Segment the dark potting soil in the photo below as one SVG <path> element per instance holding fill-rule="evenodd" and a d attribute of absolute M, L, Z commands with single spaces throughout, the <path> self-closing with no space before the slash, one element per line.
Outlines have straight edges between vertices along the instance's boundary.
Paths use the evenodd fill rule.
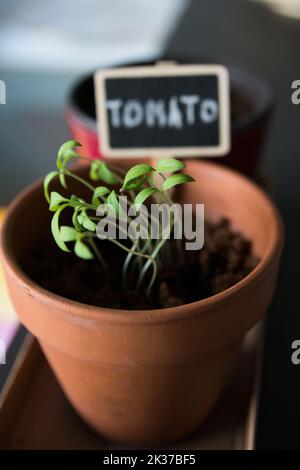
<path fill-rule="evenodd" d="M 97 260 L 85 261 L 80 259 L 71 253 L 64 253 L 51 241 L 41 243 L 35 247 L 23 264 L 24 271 L 39 285 L 52 292 L 67 298 L 87 304 L 111 308 L 138 309 L 162 308 L 180 305 L 209 297 L 222 291 L 234 285 L 250 273 L 260 261 L 253 253 L 252 244 L 241 234 L 232 230 L 228 219 L 223 219 L 217 224 L 206 223 L 204 247 L 199 251 L 186 251 L 182 261 L 177 260 L 181 258 L 176 254 L 175 241 L 169 241 L 174 252 L 174 262 L 160 270 L 153 291 L 151 300 L 142 292 L 136 292 L 133 288 L 122 290 L 121 285 L 121 278 L 122 264 L 124 259 L 123 252 L 110 243 L 101 241 L 102 252 L 110 267 L 109 280 Z"/>

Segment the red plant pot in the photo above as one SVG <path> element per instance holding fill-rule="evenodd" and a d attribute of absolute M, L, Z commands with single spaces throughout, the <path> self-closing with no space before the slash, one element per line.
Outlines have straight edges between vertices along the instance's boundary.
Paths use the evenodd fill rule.
<path fill-rule="evenodd" d="M 266 136 L 273 103 L 271 88 L 262 80 L 235 66 L 227 65 L 230 73 L 230 83 L 232 118 L 232 146 L 229 154 L 216 160 L 252 177 L 258 168 L 261 153 Z M 99 149 L 99 143 L 96 126 L 94 93 L 93 78 L 92 73 L 77 82 L 70 93 L 66 111 L 66 118 L 73 137 L 82 144 L 81 153 L 92 158 L 106 158 Z M 185 60 L 175 60 L 179 63 L 192 62 Z"/>

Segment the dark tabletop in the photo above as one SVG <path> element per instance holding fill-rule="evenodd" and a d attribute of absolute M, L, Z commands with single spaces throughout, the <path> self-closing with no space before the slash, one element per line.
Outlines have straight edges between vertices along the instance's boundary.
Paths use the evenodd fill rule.
<path fill-rule="evenodd" d="M 276 294 L 269 313 L 267 324 L 256 440 L 258 448 L 300 448 L 299 426 L 300 420 L 300 366 L 293 366 L 291 360 L 291 343 L 296 339 L 300 339 L 300 303 L 299 288 L 300 276 L 299 272 L 300 254 L 300 175 L 300 106 L 296 106 L 291 103 L 291 83 L 300 77 L 300 64 L 297 46 L 300 42 L 300 21 L 276 15 L 259 3 L 253 1 L 231 0 L 194 0 L 172 37 L 167 48 L 169 54 L 188 54 L 195 57 L 203 55 L 224 56 L 231 60 L 246 65 L 248 69 L 266 78 L 273 86 L 276 98 L 276 109 L 264 158 L 264 168 L 274 177 L 275 197 L 285 223 L 286 233 L 286 242 Z"/>

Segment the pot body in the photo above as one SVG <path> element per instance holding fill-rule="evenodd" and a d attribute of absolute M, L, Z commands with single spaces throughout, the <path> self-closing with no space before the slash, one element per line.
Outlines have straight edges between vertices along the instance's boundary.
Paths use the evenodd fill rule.
<path fill-rule="evenodd" d="M 264 81 L 240 68 L 232 65 L 224 64 L 229 68 L 231 93 L 247 103 L 247 107 L 235 121 L 232 126 L 231 139 L 231 150 L 229 154 L 217 160 L 221 163 L 233 168 L 249 176 L 254 176 L 258 168 L 261 154 L 266 137 L 273 105 L 273 99 L 271 89 Z M 67 106 L 65 116 L 73 138 L 81 142 L 82 148 L 78 150 L 84 155 L 94 158 L 107 158 L 99 149 L 100 143 L 97 132 L 95 116 L 94 89 L 93 79 L 91 75 L 78 81 L 70 95 Z M 192 63 L 196 61 L 180 58 L 171 58 L 179 63 Z M 209 63 L 212 59 L 203 61 Z M 136 65 L 150 65 L 141 63 Z M 217 60 L 218 64 L 223 60 Z"/>
<path fill-rule="evenodd" d="M 199 183 L 187 185 L 178 195 L 182 203 L 205 203 L 206 216 L 213 221 L 225 215 L 230 218 L 234 228 L 240 230 L 253 241 L 255 251 L 262 260 L 252 273 L 230 289 L 201 301 L 173 308 L 144 311 L 121 311 L 94 307 L 67 300 L 43 289 L 29 279 L 22 269 L 22 256 L 29 243 L 37 243 L 42 231 L 49 230 L 49 214 L 42 195 L 42 187 L 40 183 L 23 192 L 11 206 L 2 230 L 2 249 L 6 276 L 12 302 L 23 324 L 37 337 L 46 356 L 66 395 L 77 411 L 97 432 L 111 439 L 144 445 L 159 444 L 174 441 L 194 430 L 208 415 L 220 394 L 234 366 L 244 336 L 265 314 L 273 295 L 283 240 L 282 224 L 275 208 L 267 196 L 252 183 L 243 177 L 218 165 L 203 162 L 187 161 L 187 170 Z"/>

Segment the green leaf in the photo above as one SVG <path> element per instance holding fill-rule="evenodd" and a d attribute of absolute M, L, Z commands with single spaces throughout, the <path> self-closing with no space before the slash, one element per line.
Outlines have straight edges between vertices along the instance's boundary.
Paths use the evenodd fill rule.
<path fill-rule="evenodd" d="M 138 181 L 134 183 L 132 183 L 133 188 L 132 186 L 131 188 L 131 184 L 129 188 L 129 189 L 133 189 L 137 191 L 139 191 L 142 187 L 145 182 L 146 182 L 147 178 L 147 176 L 142 177 L 144 178 L 138 179 Z"/>
<path fill-rule="evenodd" d="M 66 141 L 60 148 L 58 152 L 58 156 L 59 158 L 63 157 L 64 153 L 68 150 L 70 150 L 74 148 L 75 147 L 81 147 L 81 145 L 78 141 L 72 140 L 68 140 L 70 141 Z"/>
<path fill-rule="evenodd" d="M 66 190 L 67 186 L 65 179 L 65 174 L 62 172 L 60 172 L 59 175 L 59 179 L 62 186 L 63 186 Z"/>
<path fill-rule="evenodd" d="M 164 190 L 162 191 L 166 191 L 175 186 L 180 184 L 196 181 L 191 176 L 184 174 L 177 174 L 171 176 L 164 181 L 162 189 Z"/>
<path fill-rule="evenodd" d="M 77 207 L 82 205 L 83 200 L 79 199 L 76 195 L 71 195 L 70 202 L 70 206 L 74 208 L 78 208 Z"/>
<path fill-rule="evenodd" d="M 93 181 L 97 181 L 98 179 L 98 166 L 96 162 L 94 160 L 90 165 L 89 176 Z"/>
<path fill-rule="evenodd" d="M 156 171 L 159 173 L 168 173 L 175 172 L 181 170 L 185 168 L 185 164 L 179 160 L 171 158 L 169 159 L 163 159 L 159 161 L 156 167 Z"/>
<path fill-rule="evenodd" d="M 100 166 L 99 173 L 100 179 L 106 183 L 109 184 L 113 185 L 118 183 L 118 180 L 114 174 L 108 167 L 104 162 L 100 162 Z"/>
<path fill-rule="evenodd" d="M 67 207 L 68 207 L 68 204 L 63 204 L 65 205 L 60 206 L 58 210 L 55 213 L 52 218 L 51 225 L 51 230 L 55 241 L 62 251 L 68 252 L 70 251 L 65 244 L 61 237 L 60 229 L 59 224 L 59 218 L 62 211 Z"/>
<path fill-rule="evenodd" d="M 145 177 L 138 178 L 134 180 L 127 184 L 126 188 L 121 188 L 120 192 L 124 192 L 125 190 L 130 191 L 135 190 L 133 191 L 138 191 L 140 190 L 147 179 L 147 176 L 143 176 Z"/>
<path fill-rule="evenodd" d="M 104 196 L 110 192 L 111 191 L 107 188 L 103 186 L 98 186 L 100 187 L 95 188 L 93 195 L 92 202 L 93 204 L 98 206 L 100 203 L 99 197 L 100 198 Z"/>
<path fill-rule="evenodd" d="M 85 210 L 82 210 L 81 215 L 80 213 L 77 217 L 78 222 L 87 230 L 93 232 L 96 230 L 96 224 L 90 219 Z"/>
<path fill-rule="evenodd" d="M 80 143 L 74 140 L 70 140 L 70 141 L 65 142 L 60 148 L 58 152 L 57 161 L 57 166 L 60 170 L 64 169 L 67 163 L 73 158 L 78 156 L 76 152 L 72 150 L 75 147 L 81 147 Z"/>
<path fill-rule="evenodd" d="M 117 214 L 119 214 L 120 206 L 119 202 L 114 190 L 112 190 L 107 199 L 106 203 L 112 206 Z"/>
<path fill-rule="evenodd" d="M 63 242 L 67 242 L 74 241 L 77 239 L 78 234 L 75 228 L 67 226 L 61 226 L 60 229 L 60 237 Z"/>
<path fill-rule="evenodd" d="M 80 240 L 77 240 L 74 246 L 74 251 L 77 256 L 82 259 L 86 260 L 93 259 L 93 257 L 94 257 L 92 252 L 88 246 Z"/>
<path fill-rule="evenodd" d="M 140 181 L 144 176 L 153 171 L 153 168 L 148 164 L 138 164 L 130 168 L 126 174 L 124 179 L 123 188 L 130 189 L 134 189 L 132 185 L 135 185 L 136 183 L 140 183 Z"/>
<path fill-rule="evenodd" d="M 81 225 L 78 220 L 79 213 L 80 207 L 77 207 L 74 212 L 72 218 L 72 222 L 76 230 L 77 231 L 79 232 L 83 230 L 83 229 Z"/>
<path fill-rule="evenodd" d="M 154 188 L 145 188 L 141 190 L 137 195 L 134 202 L 136 207 L 138 208 L 150 197 L 155 193 L 158 192 L 158 189 Z"/>
<path fill-rule="evenodd" d="M 51 171 L 44 179 L 44 194 L 47 201 L 50 205 L 50 203 L 49 186 L 51 181 L 58 175 L 58 172 L 56 171 Z"/>
<path fill-rule="evenodd" d="M 55 211 L 59 208 L 62 203 L 69 202 L 69 199 L 68 199 L 64 197 L 60 194 L 58 192 L 52 191 L 50 195 L 50 203 L 49 207 L 50 211 Z"/>
<path fill-rule="evenodd" d="M 97 162 L 96 160 L 91 163 L 90 168 L 89 175 L 92 180 L 95 181 L 99 180 L 98 169 L 98 160 Z"/>
<path fill-rule="evenodd" d="M 104 162 L 98 160 L 94 160 L 91 165 L 90 170 L 90 178 L 95 181 L 101 180 L 105 182 L 107 184 L 113 185 L 118 183 L 118 179 L 117 178 Z"/>

